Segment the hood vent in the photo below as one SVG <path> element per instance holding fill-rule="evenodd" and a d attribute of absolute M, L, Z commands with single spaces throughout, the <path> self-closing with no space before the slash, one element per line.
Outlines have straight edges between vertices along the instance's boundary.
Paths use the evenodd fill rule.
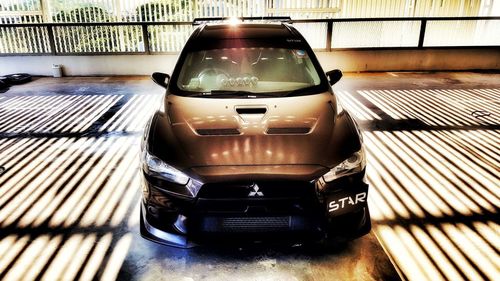
<path fill-rule="evenodd" d="M 266 132 L 266 134 L 272 135 L 295 134 L 307 134 L 310 132 L 311 128 L 307 127 L 291 127 L 287 128 L 268 128 Z"/>
<path fill-rule="evenodd" d="M 221 128 L 219 129 L 197 129 L 196 132 L 198 135 L 207 136 L 215 136 L 234 135 L 240 135 L 240 131 L 238 129 L 232 128 Z"/>
<path fill-rule="evenodd" d="M 267 112 L 267 108 L 263 107 L 254 107 L 256 108 L 250 107 L 242 107 L 240 108 L 236 108 L 237 113 L 240 114 L 264 114 Z"/>

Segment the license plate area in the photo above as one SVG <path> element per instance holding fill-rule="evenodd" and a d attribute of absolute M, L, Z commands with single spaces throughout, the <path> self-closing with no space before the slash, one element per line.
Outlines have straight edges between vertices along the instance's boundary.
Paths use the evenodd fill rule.
<path fill-rule="evenodd" d="M 353 212 L 367 206 L 368 192 L 368 186 L 362 188 L 358 188 L 350 190 L 342 190 L 326 195 L 326 212 L 330 217 L 337 216 Z"/>

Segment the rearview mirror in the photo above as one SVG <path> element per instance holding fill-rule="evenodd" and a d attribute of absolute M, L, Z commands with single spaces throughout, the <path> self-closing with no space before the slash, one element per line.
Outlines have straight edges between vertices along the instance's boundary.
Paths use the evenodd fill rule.
<path fill-rule="evenodd" d="M 334 85 L 336 83 L 341 79 L 343 75 L 341 70 L 337 69 L 336 69 L 334 70 L 333 70 L 326 72 L 327 78 L 328 76 L 329 83 L 330 85 Z"/>
<path fill-rule="evenodd" d="M 159 72 L 154 72 L 151 77 L 154 82 L 159 85 L 165 88 L 165 90 L 168 86 L 168 82 L 169 84 L 170 77 L 168 74 Z"/>

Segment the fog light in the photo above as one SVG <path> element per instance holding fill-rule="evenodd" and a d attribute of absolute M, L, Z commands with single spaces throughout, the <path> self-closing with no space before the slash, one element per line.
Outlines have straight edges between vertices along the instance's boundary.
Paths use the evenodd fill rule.
<path fill-rule="evenodd" d="M 152 206 L 148 206 L 148 212 L 152 215 L 154 216 L 158 216 L 159 212 L 158 209 Z"/>

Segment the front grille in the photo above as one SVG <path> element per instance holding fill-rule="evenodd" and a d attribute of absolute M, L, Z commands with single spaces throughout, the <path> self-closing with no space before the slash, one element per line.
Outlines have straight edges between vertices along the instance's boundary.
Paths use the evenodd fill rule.
<path fill-rule="evenodd" d="M 223 218 L 215 217 L 208 217 L 203 219 L 202 226 L 202 231 L 207 232 L 223 232 L 234 233 L 265 232 L 285 231 L 290 229 L 291 216 L 281 216 L 279 217 L 221 217 Z"/>
<path fill-rule="evenodd" d="M 303 198 L 314 195 L 314 184 L 307 182 L 283 181 L 277 182 L 265 182 L 227 183 L 208 183 L 202 186 L 198 194 L 198 198 L 211 199 L 218 199 L 229 198 L 234 199 L 239 198 L 254 199 L 259 198 L 263 199 L 274 198 Z M 257 184 L 259 192 L 261 192 L 262 196 L 251 196 L 251 192 L 253 192 L 255 184 Z"/>
<path fill-rule="evenodd" d="M 251 217 L 256 216 L 277 216 L 298 214 L 302 214 L 309 211 L 317 205 L 317 199 L 313 183 L 305 182 L 282 181 L 280 182 L 233 183 L 210 183 L 203 185 L 198 194 L 194 209 L 196 213 L 203 214 L 244 214 Z M 258 191 L 254 191 L 258 185 Z"/>

